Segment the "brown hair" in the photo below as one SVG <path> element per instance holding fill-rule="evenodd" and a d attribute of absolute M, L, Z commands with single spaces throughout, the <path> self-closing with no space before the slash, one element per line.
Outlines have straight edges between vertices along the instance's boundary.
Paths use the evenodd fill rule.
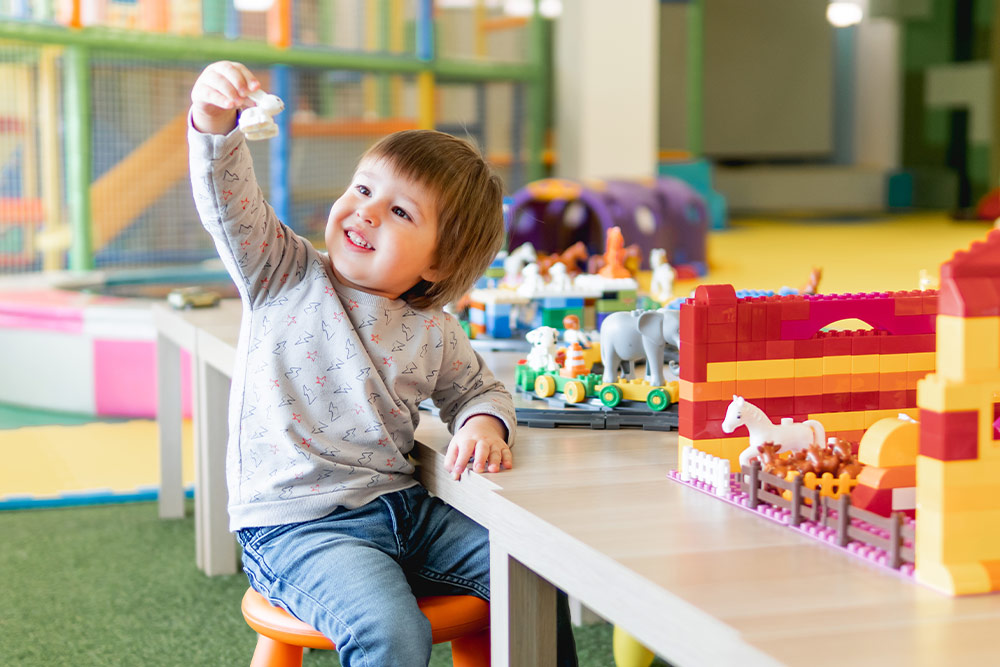
<path fill-rule="evenodd" d="M 413 180 L 435 193 L 438 212 L 436 247 L 434 253 L 434 267 L 442 277 L 434 282 L 422 281 L 401 296 L 417 308 L 441 307 L 460 298 L 487 269 L 503 244 L 502 182 L 471 143 L 444 133 L 428 130 L 406 130 L 386 136 L 369 149 L 361 159 L 372 161 L 385 160 L 399 175 Z"/>

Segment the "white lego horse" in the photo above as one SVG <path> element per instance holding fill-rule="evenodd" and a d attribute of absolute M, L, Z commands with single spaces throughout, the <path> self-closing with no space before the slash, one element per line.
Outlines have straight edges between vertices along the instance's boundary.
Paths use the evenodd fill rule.
<path fill-rule="evenodd" d="M 663 304 L 667 303 L 672 297 L 673 283 L 676 273 L 666 259 L 666 251 L 661 248 L 655 248 L 650 251 L 650 264 L 652 271 L 650 287 L 650 296 L 655 300 Z"/>
<path fill-rule="evenodd" d="M 801 422 L 794 422 L 792 418 L 783 418 L 780 424 L 774 424 L 761 409 L 751 403 L 746 402 L 743 397 L 734 395 L 721 426 L 724 433 L 731 433 L 740 426 L 746 426 L 749 432 L 749 445 L 739 456 L 740 465 L 748 465 L 751 457 L 757 454 L 759 446 L 768 443 L 779 445 L 786 451 L 794 451 L 808 448 L 812 443 L 821 447 L 825 446 L 826 440 L 825 429 L 817 420 L 808 420 Z"/>

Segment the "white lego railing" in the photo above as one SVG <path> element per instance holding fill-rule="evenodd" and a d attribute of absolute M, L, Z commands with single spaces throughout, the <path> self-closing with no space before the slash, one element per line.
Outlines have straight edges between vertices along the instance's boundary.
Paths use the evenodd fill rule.
<path fill-rule="evenodd" d="M 695 480 L 711 485 L 716 495 L 725 496 L 730 494 L 730 464 L 728 460 L 716 457 L 696 449 L 690 445 L 686 445 L 682 451 L 682 455 L 680 476 L 683 481 L 687 482 Z"/>

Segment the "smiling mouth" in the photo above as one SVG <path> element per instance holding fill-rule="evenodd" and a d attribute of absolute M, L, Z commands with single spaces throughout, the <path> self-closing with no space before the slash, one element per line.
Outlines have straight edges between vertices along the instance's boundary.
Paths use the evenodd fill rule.
<path fill-rule="evenodd" d="M 349 230 L 345 232 L 345 234 L 349 242 L 356 247 L 367 250 L 372 250 L 375 248 L 369 243 L 359 234 L 353 231 Z"/>

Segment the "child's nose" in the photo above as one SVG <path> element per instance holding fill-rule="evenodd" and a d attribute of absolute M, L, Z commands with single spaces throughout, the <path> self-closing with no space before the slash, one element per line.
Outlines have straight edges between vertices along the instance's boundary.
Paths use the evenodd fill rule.
<path fill-rule="evenodd" d="M 379 216 L 373 205 L 367 205 L 369 206 L 364 206 L 358 209 L 357 215 L 361 220 L 362 222 L 376 227 L 379 223 Z"/>

